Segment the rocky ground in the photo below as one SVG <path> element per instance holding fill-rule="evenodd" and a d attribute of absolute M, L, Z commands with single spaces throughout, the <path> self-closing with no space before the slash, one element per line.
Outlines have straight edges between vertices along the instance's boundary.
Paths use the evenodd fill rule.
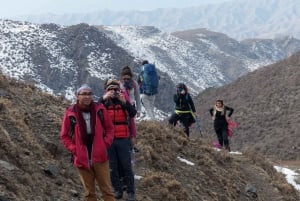
<path fill-rule="evenodd" d="M 234 201 L 260 200 L 265 201 L 295 201 L 300 200 L 299 192 L 295 191 L 291 185 L 287 183 L 283 175 L 278 173 L 273 167 L 274 163 L 266 158 L 251 150 L 246 150 L 240 155 L 230 154 L 226 151 L 217 151 L 211 147 L 211 139 L 207 133 L 202 136 L 193 130 L 190 139 L 186 138 L 181 128 L 173 128 L 168 126 L 163 122 L 148 122 L 142 121 L 137 125 L 138 131 L 138 141 L 137 146 L 141 152 L 136 153 L 136 161 L 134 169 L 136 175 L 141 176 L 141 180 L 136 180 L 136 196 L 138 201 Z M 56 98 L 40 91 L 31 85 L 22 83 L 0 76 L 0 201 L 79 201 L 83 200 L 83 191 L 77 173 L 70 163 L 70 158 L 69 154 L 60 143 L 59 136 L 60 125 L 64 109 L 69 104 L 61 97 Z M 194 165 L 191 165 L 181 161 L 178 157 L 183 158 Z"/>
<path fill-rule="evenodd" d="M 215 103 L 216 99 L 223 99 L 225 104 L 235 109 L 232 120 L 236 121 L 239 125 L 234 134 L 232 141 L 232 148 L 242 151 L 247 149 L 251 149 L 273 160 L 292 161 L 300 161 L 300 140 L 299 136 L 300 124 L 299 125 L 300 117 L 300 92 L 300 51 L 298 53 L 282 61 L 259 69 L 253 72 L 239 78 L 235 81 L 219 88 L 211 88 L 206 90 L 194 99 L 195 104 L 200 118 L 203 131 L 207 137 L 215 137 L 212 120 L 208 111 Z"/>

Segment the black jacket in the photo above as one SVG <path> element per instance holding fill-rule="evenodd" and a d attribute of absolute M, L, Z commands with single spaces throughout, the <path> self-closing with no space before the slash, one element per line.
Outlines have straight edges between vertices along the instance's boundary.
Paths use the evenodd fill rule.
<path fill-rule="evenodd" d="M 226 121 L 227 110 L 229 113 L 228 112 L 228 117 L 229 117 L 233 114 L 234 110 L 233 108 L 226 106 L 224 106 L 224 112 L 223 116 L 222 113 L 220 111 L 216 111 L 214 122 L 214 125 L 217 126 L 227 126 L 227 119 Z M 212 117 L 213 115 L 214 107 L 213 109 L 212 107 L 209 111 L 211 115 Z"/>
<path fill-rule="evenodd" d="M 194 104 L 192 99 L 189 93 L 185 93 L 187 94 L 182 95 L 184 94 L 174 94 L 174 97 L 173 97 L 175 104 L 175 110 L 186 111 L 190 111 L 190 110 L 194 112 L 194 113 L 196 112 Z"/>

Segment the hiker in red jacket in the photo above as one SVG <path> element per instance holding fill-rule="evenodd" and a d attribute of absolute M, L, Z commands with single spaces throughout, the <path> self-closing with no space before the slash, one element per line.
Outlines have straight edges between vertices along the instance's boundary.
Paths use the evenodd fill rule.
<path fill-rule="evenodd" d="M 82 85 L 76 92 L 76 96 L 77 100 L 76 104 L 70 106 L 66 109 L 62 123 L 60 137 L 66 149 L 72 153 L 74 157 L 73 164 L 77 169 L 85 191 L 85 201 L 97 201 L 95 190 L 95 181 L 96 179 L 102 194 L 103 201 L 115 201 L 110 179 L 109 166 L 107 150 L 112 144 L 114 135 L 114 128 L 110 117 L 107 111 L 103 105 L 93 101 L 93 94 L 91 88 L 87 85 Z M 103 118 L 102 121 L 99 116 L 100 111 Z"/>
<path fill-rule="evenodd" d="M 219 143 L 222 148 L 224 145 L 226 150 L 230 151 L 230 149 L 228 137 L 228 125 L 227 120 L 233 113 L 234 109 L 225 105 L 224 106 L 223 100 L 217 100 L 214 106 L 209 111 L 214 122 L 214 127 Z M 227 115 L 227 111 L 229 112 Z"/>
<path fill-rule="evenodd" d="M 114 126 L 114 138 L 112 146 L 108 150 L 109 158 L 110 174 L 112 183 L 115 193 L 115 198 L 120 200 L 123 196 L 123 191 L 121 181 L 122 177 L 124 176 L 125 184 L 126 185 L 127 197 L 126 201 L 135 201 L 135 197 L 134 176 L 132 168 L 131 159 L 131 138 L 132 138 L 130 130 L 130 119 L 136 115 L 136 110 L 130 102 L 128 97 L 126 100 L 126 92 L 120 90 L 120 85 L 118 80 L 112 80 L 110 79 L 105 82 L 105 93 L 101 98 L 100 96 L 99 102 L 103 103 L 107 110 L 110 116 Z M 119 175 L 121 169 L 125 175 Z"/>

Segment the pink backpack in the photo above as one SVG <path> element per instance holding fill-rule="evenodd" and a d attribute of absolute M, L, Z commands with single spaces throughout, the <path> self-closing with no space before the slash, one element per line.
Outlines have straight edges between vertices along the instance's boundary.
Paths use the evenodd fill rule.
<path fill-rule="evenodd" d="M 228 126 L 228 134 L 227 132 L 228 136 L 228 137 L 232 137 L 233 135 L 233 129 L 237 128 L 238 126 L 239 125 L 235 122 L 230 120 L 227 120 Z"/>

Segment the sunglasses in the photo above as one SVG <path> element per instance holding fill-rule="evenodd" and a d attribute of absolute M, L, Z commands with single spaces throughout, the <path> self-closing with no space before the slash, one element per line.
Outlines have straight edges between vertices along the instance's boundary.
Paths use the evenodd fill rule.
<path fill-rule="evenodd" d="M 91 92 L 85 92 L 77 95 L 86 96 L 90 96 L 94 94 Z"/>
<path fill-rule="evenodd" d="M 107 91 L 112 91 L 112 90 L 116 91 L 120 91 L 120 89 L 118 88 L 108 88 Z"/>
<path fill-rule="evenodd" d="M 124 81 L 128 81 L 132 79 L 130 78 L 123 78 Z"/>

